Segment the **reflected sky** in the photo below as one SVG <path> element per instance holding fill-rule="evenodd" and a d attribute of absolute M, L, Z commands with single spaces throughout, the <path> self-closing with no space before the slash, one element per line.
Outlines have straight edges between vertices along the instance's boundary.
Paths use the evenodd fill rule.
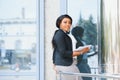
<path fill-rule="evenodd" d="M 25 23 L 18 24 L 21 22 L 19 21 L 27 22 L 28 20 L 28 19 L 32 21 L 34 21 L 36 17 L 36 5 L 37 7 L 36 2 L 38 0 L 0 0 L 0 21 L 4 21 L 3 22 L 7 21 L 11 24 L 0 24 L 0 40 L 4 40 L 5 42 L 5 48 L 8 49 L 14 49 L 16 47 L 15 44 L 16 40 L 21 40 L 22 44 L 23 42 L 22 48 L 25 49 L 30 49 L 32 44 L 36 42 L 36 25 L 35 23 L 29 24 L 30 23 L 24 24 Z M 16 22 L 16 24 L 13 23 Z M 27 20 L 22 20 L 25 19 Z M 6 20 L 3 20 L 4 19 Z"/>
<path fill-rule="evenodd" d="M 93 18 L 94 18 L 94 22 L 98 21 L 97 20 L 97 1 L 99 0 L 68 0 L 68 11 L 69 15 L 71 15 L 73 19 L 76 19 L 74 20 L 73 20 L 73 24 L 74 26 L 77 22 L 79 18 L 80 14 L 81 14 L 84 19 L 88 19 L 90 14 L 92 14 Z"/>
<path fill-rule="evenodd" d="M 36 14 L 36 1 L 34 0 L 0 0 L 0 19 L 11 19 L 12 17 L 12 19 L 16 18 L 14 19 L 18 18 L 22 18 L 22 13 L 24 7 L 24 12 L 25 18 L 35 18 Z"/>

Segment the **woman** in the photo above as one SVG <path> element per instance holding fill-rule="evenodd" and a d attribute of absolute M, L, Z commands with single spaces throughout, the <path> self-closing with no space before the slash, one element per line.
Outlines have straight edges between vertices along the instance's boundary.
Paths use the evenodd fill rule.
<path fill-rule="evenodd" d="M 75 67 L 77 66 L 73 64 L 73 57 L 76 56 L 81 55 L 89 51 L 89 48 L 88 47 L 81 50 L 75 51 L 72 50 L 72 43 L 71 38 L 66 34 L 68 34 L 72 24 L 72 19 L 69 15 L 65 14 L 66 15 L 62 15 L 57 18 L 56 23 L 56 27 L 59 29 L 55 31 L 52 41 L 53 49 L 54 47 L 53 56 L 53 62 L 55 71 L 57 72 L 61 71 L 62 72 L 67 72 L 78 73 L 79 71 L 77 67 Z M 62 80 L 76 80 L 76 77 L 71 75 L 63 75 L 61 76 Z"/>

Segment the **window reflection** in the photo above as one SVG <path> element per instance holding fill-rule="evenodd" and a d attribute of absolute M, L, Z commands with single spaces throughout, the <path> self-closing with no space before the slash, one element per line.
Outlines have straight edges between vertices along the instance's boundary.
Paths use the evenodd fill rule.
<path fill-rule="evenodd" d="M 72 27 L 81 26 L 84 30 L 84 35 L 83 39 L 87 45 L 92 45 L 94 46 L 93 53 L 92 52 L 87 55 L 89 55 L 94 53 L 98 53 L 98 40 L 97 41 L 98 31 L 97 33 L 98 25 L 97 20 L 98 14 L 97 16 L 98 12 L 98 6 L 100 5 L 97 5 L 99 1 L 100 0 L 91 0 L 93 1 L 89 0 L 91 1 L 87 0 L 77 0 L 75 1 L 71 0 L 67 0 L 68 4 L 67 5 L 67 11 L 69 15 L 73 18 L 73 23 Z M 97 55 L 93 55 L 90 57 L 88 57 L 88 63 L 90 66 L 92 74 L 93 73 L 98 73 L 98 54 Z"/>
<path fill-rule="evenodd" d="M 0 16 L 0 72 L 5 72 L 10 75 L 11 75 L 12 72 L 24 72 L 22 73 L 30 72 L 24 75 L 27 75 L 36 72 L 36 65 L 36 46 L 37 36 L 37 32 L 36 27 L 37 29 L 36 18 L 36 0 L 29 0 L 29 3 L 28 0 L 5 0 L 7 1 L 1 0 L 0 3 L 1 7 L 0 8 L 1 13 Z M 9 78 L 5 79 L 7 78 L 1 74 L 0 75 L 0 79 L 2 78 L 6 80 L 10 80 Z M 30 79 L 29 77 L 29 80 L 35 80 L 35 76 L 37 75 L 32 75 L 33 77 Z M 24 80 L 23 77 L 20 76 L 20 80 Z M 14 79 L 12 78 L 11 78 L 12 80 Z"/>
<path fill-rule="evenodd" d="M 35 80 L 37 79 L 33 76 L 8 76 L 4 77 L 0 77 L 1 80 Z"/>
<path fill-rule="evenodd" d="M 11 25 L 1 24 L 3 25 L 2 27 L 4 31 L 1 32 L 2 36 L 1 34 L 0 41 L 0 48 L 1 54 L 0 52 L 1 56 L 1 62 L 0 62 L 2 66 L 6 64 L 14 64 L 16 66 L 16 63 L 18 67 L 17 61 L 19 64 L 19 66 L 24 65 L 32 64 L 31 63 L 31 61 L 35 63 L 36 62 L 31 60 L 31 55 L 33 55 L 33 53 L 35 58 L 36 53 L 35 53 L 36 51 L 35 52 L 36 44 L 35 46 L 36 42 L 36 31 L 35 33 L 36 29 L 35 24 L 33 25 L 29 24 L 27 24 L 31 26 L 27 27 L 29 26 L 26 27 L 26 24 L 21 24 L 21 27 L 20 24 L 14 24 L 14 23 Z M 15 31 L 11 31 L 11 27 L 13 30 Z M 3 35 L 6 33 L 7 33 L 7 35 Z M 4 59 L 3 61 L 3 57 L 4 55 Z M 13 69 L 13 65 L 12 65 L 12 69 Z M 34 51 L 33 49 L 34 46 Z M 18 58 L 20 59 L 17 59 Z M 20 64 L 21 63 L 23 64 Z"/>
<path fill-rule="evenodd" d="M 119 6 L 120 8 L 119 4 L 120 6 L 119 0 L 112 0 L 110 1 L 106 0 L 102 0 L 101 4 L 105 6 L 101 6 L 101 13 L 102 11 L 101 15 L 102 29 L 102 33 L 101 31 L 102 36 L 101 51 L 102 51 L 101 58 L 101 64 L 100 64 L 102 68 L 101 72 L 103 73 L 118 74 L 119 74 L 120 66 L 119 68 L 120 64 L 119 66 L 120 62 L 119 63 L 120 59 L 120 38 L 119 38 L 120 33 L 119 29 L 120 31 L 120 24 L 119 19 L 120 19 L 119 15 L 120 17 L 119 10 L 120 10 Z M 116 6 L 111 6 L 114 5 Z"/>

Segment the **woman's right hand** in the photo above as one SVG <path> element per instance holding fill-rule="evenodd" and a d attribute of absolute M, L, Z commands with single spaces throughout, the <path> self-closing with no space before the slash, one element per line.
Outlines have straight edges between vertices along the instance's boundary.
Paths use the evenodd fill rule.
<path fill-rule="evenodd" d="M 86 53 L 91 49 L 88 47 L 86 47 L 80 50 L 76 51 L 73 52 L 73 57 L 76 56 L 78 56 Z"/>
<path fill-rule="evenodd" d="M 89 47 L 86 47 L 81 50 L 80 51 L 81 54 L 83 54 L 87 53 L 90 49 Z"/>

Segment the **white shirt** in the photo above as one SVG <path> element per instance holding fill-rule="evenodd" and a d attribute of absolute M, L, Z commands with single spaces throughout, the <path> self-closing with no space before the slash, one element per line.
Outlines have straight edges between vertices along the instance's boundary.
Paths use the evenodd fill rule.
<path fill-rule="evenodd" d="M 73 52 L 76 48 L 76 44 L 77 42 L 73 35 L 71 33 L 67 35 L 71 38 L 72 42 L 72 44 Z M 78 57 L 76 56 L 72 58 L 76 59 Z"/>

